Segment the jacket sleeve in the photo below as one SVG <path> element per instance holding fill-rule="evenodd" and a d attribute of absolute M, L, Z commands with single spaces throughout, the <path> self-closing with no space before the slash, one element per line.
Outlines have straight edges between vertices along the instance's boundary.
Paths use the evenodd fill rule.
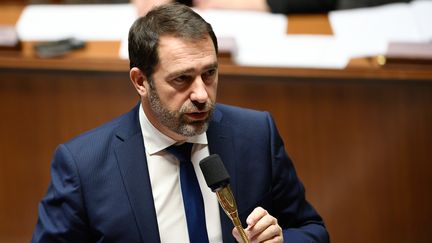
<path fill-rule="evenodd" d="M 274 212 L 270 213 L 277 218 L 279 223 L 283 230 L 284 240 L 287 242 L 307 242 L 326 243 L 330 241 L 329 236 L 322 219 L 318 213 L 306 199 L 304 186 L 296 174 L 294 166 L 287 154 L 282 140 L 273 121 L 272 117 L 268 114 L 268 122 L 271 135 L 272 173 L 273 183 L 272 187 L 273 207 Z"/>
<path fill-rule="evenodd" d="M 79 176 L 73 159 L 70 153 L 64 145 L 60 145 L 57 149 L 55 153 L 51 168 L 51 183 L 45 196 L 38 205 L 38 219 L 36 227 L 33 233 L 31 243 L 42 242 L 88 242 L 86 230 L 86 220 L 81 191 Z"/>
<path fill-rule="evenodd" d="M 289 14 L 294 13 L 316 13 L 321 12 L 325 13 L 335 9 L 337 4 L 336 0 L 266 0 L 272 12 L 275 13 Z"/>

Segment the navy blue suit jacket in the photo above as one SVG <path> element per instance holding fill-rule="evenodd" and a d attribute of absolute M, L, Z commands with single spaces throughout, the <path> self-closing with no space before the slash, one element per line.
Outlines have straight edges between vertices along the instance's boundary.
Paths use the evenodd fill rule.
<path fill-rule="evenodd" d="M 31 242 L 136 242 L 151 243 L 160 241 L 142 135 L 139 123 L 138 106 L 130 112 L 111 122 L 77 137 L 57 148 L 53 159 L 51 171 L 51 182 L 47 193 L 39 205 L 38 221 Z M 237 201 L 239 213 L 243 223 L 254 207 L 261 206 L 278 219 L 280 225 L 284 230 L 285 240 L 291 242 L 329 242 L 328 235 L 320 216 L 306 200 L 303 186 L 297 177 L 293 166 L 285 151 L 284 146 L 271 116 L 267 113 L 218 104 L 207 132 L 210 154 L 219 154 L 231 177 L 231 187 Z M 235 242 L 231 233 L 233 225 L 220 208 L 223 238 L 224 242 Z"/>

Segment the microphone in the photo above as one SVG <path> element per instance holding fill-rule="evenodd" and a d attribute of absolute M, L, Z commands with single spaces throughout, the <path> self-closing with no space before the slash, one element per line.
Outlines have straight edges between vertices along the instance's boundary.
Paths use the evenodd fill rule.
<path fill-rule="evenodd" d="M 244 243 L 250 243 L 241 224 L 238 214 L 236 202 L 229 185 L 230 177 L 220 157 L 216 154 L 213 154 L 201 160 L 199 164 L 202 171 L 205 179 L 208 186 L 212 191 L 216 193 L 218 201 L 221 206 L 224 210 L 227 215 L 231 220 L 238 231 Z"/>

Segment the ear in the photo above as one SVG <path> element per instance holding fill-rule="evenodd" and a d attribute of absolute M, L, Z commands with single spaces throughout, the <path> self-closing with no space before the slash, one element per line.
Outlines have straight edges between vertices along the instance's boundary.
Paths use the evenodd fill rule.
<path fill-rule="evenodd" d="M 130 79 L 135 88 L 140 96 L 142 97 L 146 95 L 147 93 L 147 88 L 146 84 L 147 80 L 145 76 L 138 67 L 133 67 L 130 71 Z"/>

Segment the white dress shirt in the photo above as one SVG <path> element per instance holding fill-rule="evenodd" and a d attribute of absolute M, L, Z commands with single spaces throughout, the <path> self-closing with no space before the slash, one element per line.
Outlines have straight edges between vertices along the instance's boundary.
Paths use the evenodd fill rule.
<path fill-rule="evenodd" d="M 139 111 L 139 117 L 144 143 L 156 213 L 160 237 L 162 243 L 182 242 L 189 242 L 187 226 L 180 184 L 179 171 L 179 162 L 176 157 L 165 150 L 164 149 L 174 144 L 176 141 L 163 134 L 151 124 L 145 114 L 141 105 Z M 193 143 L 192 153 L 191 158 L 198 180 L 202 193 L 205 207 L 206 225 L 210 243 L 222 243 L 222 235 L 219 211 L 219 207 L 216 195 L 207 186 L 204 178 L 199 166 L 201 160 L 209 155 L 207 137 L 205 133 L 200 135 L 188 138 L 187 142 Z"/>

